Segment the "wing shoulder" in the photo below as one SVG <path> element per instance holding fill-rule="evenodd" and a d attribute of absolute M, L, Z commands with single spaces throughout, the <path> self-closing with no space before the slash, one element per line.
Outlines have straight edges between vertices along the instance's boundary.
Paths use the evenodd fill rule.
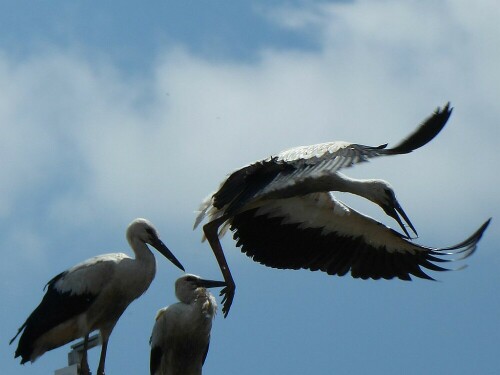
<path fill-rule="evenodd" d="M 384 151 L 385 145 L 375 147 L 343 142 L 334 142 L 293 149 L 279 155 L 278 159 L 287 164 L 288 168 L 280 172 L 256 194 L 256 199 L 275 198 L 284 198 L 316 192 L 327 192 L 339 189 L 339 178 L 337 172 L 341 169 L 350 167 L 358 163 L 365 162 Z"/>
<path fill-rule="evenodd" d="M 76 295 L 88 293 L 93 294 L 98 294 L 103 288 L 107 284 L 112 280 L 115 274 L 117 266 L 122 262 L 130 259 L 130 257 L 122 253 L 114 253 L 110 254 L 106 254 L 90 258 L 74 266 L 50 281 L 46 286 L 52 287 L 61 292 L 69 292 Z"/>
<path fill-rule="evenodd" d="M 253 199 L 255 195 L 274 179 L 279 173 L 285 170 L 293 168 L 289 165 L 274 158 L 270 158 L 250 165 L 242 168 L 232 173 L 222 184 L 219 190 L 212 196 L 212 205 L 218 209 L 224 209 L 224 213 L 231 214 L 237 211 Z"/>

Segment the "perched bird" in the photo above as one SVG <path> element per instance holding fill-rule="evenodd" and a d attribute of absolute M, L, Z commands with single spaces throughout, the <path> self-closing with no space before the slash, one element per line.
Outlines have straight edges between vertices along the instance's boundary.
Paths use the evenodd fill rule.
<path fill-rule="evenodd" d="M 202 374 L 202 368 L 208 352 L 212 322 L 216 312 L 217 306 L 214 296 L 206 288 L 225 286 L 225 282 L 206 280 L 190 273 L 178 278 L 175 284 L 175 294 L 180 302 L 166 307 L 158 311 L 150 342 L 151 344 L 150 371 L 151 375 L 197 375 Z"/>
<path fill-rule="evenodd" d="M 216 257 L 227 285 L 221 292 L 224 317 L 228 314 L 235 292 L 235 285 L 219 240 L 229 228 L 242 251 L 255 261 L 273 268 L 318 270 L 342 276 L 350 271 L 353 277 L 380 279 L 398 278 L 408 280 L 411 274 L 421 278 L 431 278 L 422 271 L 421 267 L 437 271 L 446 270 L 432 263 L 456 260 L 441 257 L 461 253 L 461 259 L 472 254 L 489 221 L 464 242 L 444 249 L 438 249 L 421 246 L 412 242 L 405 224 L 416 234 L 416 230 L 398 202 L 393 189 L 386 181 L 378 179 L 355 179 L 342 175 L 339 171 L 378 156 L 404 154 L 409 153 L 431 141 L 444 127 L 452 112 L 449 103 L 422 122 L 414 132 L 394 147 L 387 149 L 387 143 L 376 147 L 344 142 L 332 142 L 293 148 L 235 171 L 224 180 L 217 191 L 205 199 L 195 222 L 195 229 L 204 219 L 208 219 L 202 230 Z M 332 191 L 347 192 L 363 197 L 380 206 L 385 213 L 397 221 L 405 235 L 399 233 L 347 206 L 332 195 Z"/>
<path fill-rule="evenodd" d="M 129 304 L 147 290 L 156 273 L 156 264 L 154 256 L 146 244 L 150 244 L 175 265 L 184 271 L 181 264 L 159 238 L 157 230 L 147 219 L 134 219 L 127 229 L 126 236 L 130 246 L 135 254 L 135 259 L 121 253 L 115 253 L 96 256 L 76 265 L 52 278 L 46 285 L 47 291 L 41 302 L 26 320 L 10 343 L 22 332 L 15 355 L 16 358 L 21 356 L 21 365 L 29 361 L 33 362 L 47 351 L 57 348 L 76 339 L 84 337 L 84 352 L 81 365 L 82 374 L 90 374 L 87 358 L 86 347 L 89 335 L 94 330 L 100 330 L 102 342 L 102 349 L 97 374 L 104 375 L 106 351 L 109 338 L 116 323 Z"/>

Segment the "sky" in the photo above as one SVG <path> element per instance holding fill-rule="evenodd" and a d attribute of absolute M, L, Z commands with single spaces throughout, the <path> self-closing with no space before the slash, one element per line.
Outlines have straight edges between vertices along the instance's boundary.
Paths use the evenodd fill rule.
<path fill-rule="evenodd" d="M 454 245 L 469 236 L 488 218 L 494 217 L 475 254 L 462 263 L 469 266 L 457 272 L 431 273 L 438 281 L 366 281 L 307 271 L 276 270 L 257 264 L 240 252 L 229 235 L 222 243 L 238 289 L 229 316 L 216 315 L 204 374 L 401 374 L 492 374 L 500 372 L 500 300 L 497 289 L 500 284 L 499 180 L 500 94 L 500 9 L 495 0 L 411 1 L 382 0 L 336 1 L 150 1 L 146 5 L 128 1 L 4 1 L 0 3 L 0 240 L 3 259 L 0 263 L 1 329 L 0 361 L 5 374 L 50 374 L 66 365 L 69 345 L 47 353 L 34 363 L 20 366 L 8 341 L 43 297 L 43 286 L 56 274 L 94 255 L 112 252 L 130 252 L 124 230 L 135 217 L 146 217 L 156 225 L 162 239 L 189 271 L 209 279 L 223 278 L 208 244 L 201 242 L 201 229 L 192 230 L 197 207 L 230 171 L 290 147 L 337 140 L 373 145 L 397 143 L 438 107 L 450 101 L 454 111 L 446 127 L 430 144 L 408 155 L 376 159 L 345 172 L 357 178 L 382 178 L 390 182 L 420 236 L 417 243 L 432 246 Z M 109 374 L 147 374 L 149 363 L 149 338 L 157 309 L 175 302 L 173 283 L 182 273 L 157 253 L 158 274 L 146 294 L 129 306 L 110 337 L 106 369 Z M 371 204 L 342 194 L 341 199 L 390 226 L 396 226 Z M 97 369 L 99 349 L 90 351 L 90 368 Z"/>

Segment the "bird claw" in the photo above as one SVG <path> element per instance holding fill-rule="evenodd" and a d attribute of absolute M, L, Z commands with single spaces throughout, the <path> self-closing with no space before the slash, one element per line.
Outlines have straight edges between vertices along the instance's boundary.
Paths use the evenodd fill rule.
<path fill-rule="evenodd" d="M 234 285 L 230 286 L 228 285 L 221 290 L 220 294 L 223 298 L 221 303 L 223 304 L 222 310 L 224 317 L 225 318 L 226 318 L 228 314 L 234 298 L 235 292 L 235 287 Z"/>

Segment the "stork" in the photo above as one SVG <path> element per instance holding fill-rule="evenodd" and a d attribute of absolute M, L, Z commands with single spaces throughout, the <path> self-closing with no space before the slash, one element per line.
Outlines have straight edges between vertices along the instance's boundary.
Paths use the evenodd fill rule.
<path fill-rule="evenodd" d="M 214 296 L 206 288 L 225 286 L 225 282 L 205 280 L 196 275 L 186 274 L 175 281 L 175 294 L 180 302 L 163 308 L 158 311 L 151 338 L 150 375 L 201 375 L 203 366 L 208 352 L 212 322 L 216 312 L 217 306 Z"/>
<path fill-rule="evenodd" d="M 349 272 L 354 278 L 389 279 L 396 278 L 410 280 L 410 274 L 420 278 L 431 278 L 422 271 L 421 267 L 436 271 L 447 270 L 433 263 L 462 259 L 471 255 L 489 222 L 485 222 L 470 238 L 456 245 L 441 249 L 421 246 L 412 242 L 405 224 L 416 234 L 416 230 L 398 202 L 393 189 L 386 181 L 378 179 L 355 179 L 346 176 L 339 171 L 378 156 L 405 154 L 423 146 L 434 138 L 445 125 L 451 114 L 452 110 L 448 102 L 442 109 L 438 107 L 433 114 L 423 121 L 414 132 L 394 147 L 387 149 L 387 144 L 372 146 L 337 141 L 288 149 L 276 155 L 241 168 L 230 174 L 221 184 L 218 190 L 205 199 L 200 208 L 194 228 L 207 219 L 203 232 L 215 255 L 227 285 L 221 292 L 224 316 L 227 317 L 235 292 L 235 285 L 219 240 L 229 228 L 242 252 L 261 264 L 275 268 L 320 270 L 329 274 L 342 276 Z M 404 234 L 395 231 L 339 201 L 332 195 L 332 191 L 347 192 L 363 197 L 380 206 L 386 214 L 396 220 Z M 452 256 L 456 254 L 460 254 L 458 259 Z"/>
<path fill-rule="evenodd" d="M 95 330 L 101 331 L 102 347 L 97 374 L 104 375 L 106 351 L 109 338 L 116 323 L 129 304 L 147 290 L 157 272 L 155 259 L 147 244 L 154 247 L 177 267 L 184 271 L 182 265 L 160 239 L 157 231 L 150 221 L 138 217 L 129 225 L 126 232 L 127 241 L 135 254 L 135 259 L 121 253 L 115 253 L 96 256 L 80 263 L 52 278 L 46 285 L 47 290 L 41 302 L 20 328 L 10 343 L 22 332 L 15 355 L 16 358 L 21 356 L 21 365 L 29 361 L 33 362 L 47 351 L 57 348 L 76 339 L 84 337 L 84 351 L 81 363 L 82 374 L 90 374 L 87 358 L 87 345 L 89 334 Z"/>

